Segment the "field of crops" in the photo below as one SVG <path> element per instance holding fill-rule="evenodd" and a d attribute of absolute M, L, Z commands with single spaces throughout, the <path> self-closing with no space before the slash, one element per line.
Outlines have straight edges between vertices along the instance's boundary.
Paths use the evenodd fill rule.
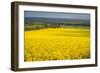
<path fill-rule="evenodd" d="M 80 27 L 82 28 L 68 27 L 70 28 L 49 28 L 37 30 L 27 31 L 25 31 L 25 44 L 24 59 L 26 61 L 41 61 L 56 60 L 66 60 L 81 59 L 85 59 L 90 58 L 90 29 L 88 28 L 84 28 Z"/>

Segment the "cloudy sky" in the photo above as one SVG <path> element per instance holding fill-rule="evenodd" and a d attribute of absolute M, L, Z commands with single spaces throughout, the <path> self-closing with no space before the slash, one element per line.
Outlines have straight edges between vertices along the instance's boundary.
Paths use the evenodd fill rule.
<path fill-rule="evenodd" d="M 57 18 L 70 19 L 79 19 L 86 20 L 90 20 L 90 14 L 80 13 L 69 13 L 55 12 L 49 12 L 35 11 L 24 11 L 24 17 L 33 17 L 46 18 Z"/>

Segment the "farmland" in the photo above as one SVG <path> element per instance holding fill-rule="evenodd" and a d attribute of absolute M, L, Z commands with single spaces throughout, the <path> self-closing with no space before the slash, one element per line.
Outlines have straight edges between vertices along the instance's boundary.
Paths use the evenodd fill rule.
<path fill-rule="evenodd" d="M 80 27 L 68 27 L 64 28 L 60 27 L 62 28 L 46 28 L 37 30 L 25 31 L 25 37 L 24 35 L 25 42 L 24 40 L 25 44 L 24 57 L 24 61 L 40 61 L 57 60 L 66 60 L 81 59 L 85 59 L 90 58 L 90 28 Z"/>

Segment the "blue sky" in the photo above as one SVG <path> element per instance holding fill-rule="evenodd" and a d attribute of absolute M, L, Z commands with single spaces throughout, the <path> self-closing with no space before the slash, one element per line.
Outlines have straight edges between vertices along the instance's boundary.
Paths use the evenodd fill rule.
<path fill-rule="evenodd" d="M 35 11 L 24 11 L 24 17 L 33 17 L 46 18 L 58 18 L 71 19 L 77 19 L 90 20 L 90 14 L 80 13 L 69 13 L 65 12 L 67 13 L 57 12 L 49 12 Z"/>

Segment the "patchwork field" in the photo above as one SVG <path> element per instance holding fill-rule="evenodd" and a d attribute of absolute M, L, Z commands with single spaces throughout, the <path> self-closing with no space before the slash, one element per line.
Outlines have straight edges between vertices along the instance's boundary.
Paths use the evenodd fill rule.
<path fill-rule="evenodd" d="M 39 61 L 54 60 L 66 60 L 81 59 L 85 59 L 90 58 L 90 29 L 88 28 L 81 28 L 83 27 L 77 28 L 73 27 L 70 27 L 66 28 L 49 28 L 37 30 L 27 31 L 25 31 L 25 46 L 24 57 L 24 61 Z"/>

